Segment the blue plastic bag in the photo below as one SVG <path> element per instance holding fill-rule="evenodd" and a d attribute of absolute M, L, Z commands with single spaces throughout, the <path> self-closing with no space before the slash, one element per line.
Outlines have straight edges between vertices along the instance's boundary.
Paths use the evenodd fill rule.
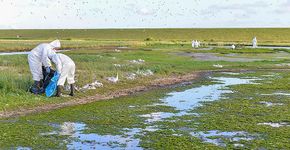
<path fill-rule="evenodd" d="M 45 90 L 45 93 L 47 97 L 51 97 L 55 95 L 57 87 L 57 83 L 59 79 L 60 75 L 59 73 L 55 72 L 53 77 L 48 85 Z"/>

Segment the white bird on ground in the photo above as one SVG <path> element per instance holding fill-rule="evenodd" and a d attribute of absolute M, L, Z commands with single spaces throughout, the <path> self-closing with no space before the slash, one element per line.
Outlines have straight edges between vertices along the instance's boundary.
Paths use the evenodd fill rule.
<path fill-rule="evenodd" d="M 215 64 L 215 65 L 212 66 L 218 68 L 223 68 L 223 66 L 219 64 Z"/>
<path fill-rule="evenodd" d="M 114 51 L 119 53 L 120 51 L 121 53 L 121 50 L 115 49 Z"/>
<path fill-rule="evenodd" d="M 118 72 L 116 76 L 117 77 L 107 77 L 106 79 L 111 82 L 113 83 L 117 83 L 119 81 Z"/>

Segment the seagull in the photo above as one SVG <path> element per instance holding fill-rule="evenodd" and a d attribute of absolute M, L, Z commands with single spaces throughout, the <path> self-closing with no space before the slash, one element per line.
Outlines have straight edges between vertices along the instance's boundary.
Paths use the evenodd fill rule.
<path fill-rule="evenodd" d="M 117 77 L 107 77 L 106 79 L 111 82 L 113 83 L 117 83 L 119 81 L 118 72 L 116 76 Z"/>

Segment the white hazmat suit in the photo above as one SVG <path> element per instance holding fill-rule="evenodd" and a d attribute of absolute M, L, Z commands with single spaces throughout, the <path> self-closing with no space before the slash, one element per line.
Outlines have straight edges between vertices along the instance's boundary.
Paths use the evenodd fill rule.
<path fill-rule="evenodd" d="M 232 50 L 235 50 L 236 46 L 234 44 L 231 46 Z"/>
<path fill-rule="evenodd" d="M 192 43 L 192 48 L 195 48 L 195 40 L 193 40 Z"/>
<path fill-rule="evenodd" d="M 258 42 L 256 37 L 254 37 L 253 41 L 252 39 L 253 48 L 257 48 L 258 46 Z"/>
<path fill-rule="evenodd" d="M 196 40 L 195 43 L 196 48 L 199 48 L 200 44 L 200 42 Z"/>
<path fill-rule="evenodd" d="M 55 63 L 57 72 L 60 74 L 60 77 L 57 84 L 59 86 L 64 86 L 65 81 L 67 80 L 68 84 L 74 84 L 75 82 L 74 78 L 75 76 L 75 64 L 71 58 L 63 54 L 54 54 L 47 56 L 53 61 L 51 62 Z"/>
<path fill-rule="evenodd" d="M 52 42 L 48 44 L 49 43 L 44 43 L 39 45 L 31 51 L 28 55 L 28 59 L 30 70 L 32 74 L 34 82 L 35 81 L 39 81 L 43 79 L 42 66 L 46 67 L 50 67 L 51 66 L 51 62 L 48 57 L 48 55 L 51 55 L 56 53 L 54 49 L 56 48 L 60 48 L 61 46 L 60 41 L 58 40 L 56 40 Z"/>

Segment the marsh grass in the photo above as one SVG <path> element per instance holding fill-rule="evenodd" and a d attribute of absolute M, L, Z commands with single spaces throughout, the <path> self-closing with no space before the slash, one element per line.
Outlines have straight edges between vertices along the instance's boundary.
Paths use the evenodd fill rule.
<path fill-rule="evenodd" d="M 113 47 L 109 49 L 91 50 L 75 50 L 64 53 L 68 55 L 76 62 L 76 72 L 77 86 L 81 87 L 86 84 L 94 82 L 97 80 L 103 83 L 105 87 L 78 93 L 77 94 L 77 98 L 97 94 L 95 93 L 103 94 L 117 90 L 134 87 L 138 85 L 148 85 L 153 79 L 164 77 L 171 75 L 180 75 L 199 70 L 216 70 L 219 69 L 212 66 L 215 64 L 220 64 L 224 66 L 224 69 L 246 69 L 269 68 L 283 68 L 274 65 L 289 62 L 288 60 L 262 61 L 243 63 L 238 62 L 214 61 L 196 61 L 190 57 L 178 56 L 173 53 L 181 51 L 164 48 L 150 51 L 139 49 L 124 50 L 119 53 L 115 52 Z M 72 98 L 54 98 L 48 99 L 43 96 L 35 96 L 27 92 L 27 90 L 32 83 L 32 81 L 26 55 L 14 55 L 12 56 L 0 56 L 0 94 L 1 92 L 0 99 L 1 103 L 0 108 L 6 110 L 15 109 L 19 107 L 32 107 L 36 105 L 42 105 L 46 103 L 57 103 L 69 100 Z M 151 70 L 155 74 L 152 76 L 137 76 L 137 79 L 132 81 L 125 78 L 128 73 L 135 73 L 139 70 L 147 70 L 147 69 Z M 247 50 L 241 50 L 245 54 L 258 53 L 256 54 L 269 53 L 273 52 L 269 50 Z M 116 84 L 112 84 L 107 81 L 106 77 L 116 76 L 117 72 L 119 74 L 120 82 Z M 136 64 L 130 63 L 130 60 L 136 60 L 141 59 L 145 60 L 145 64 Z M 213 50 L 221 53 L 228 51 L 225 49 L 220 49 L 218 50 Z M 114 64 L 120 64 L 124 66 L 118 67 L 114 66 Z"/>
<path fill-rule="evenodd" d="M 95 49 L 106 46 L 125 47 L 161 48 L 159 47 L 175 49 L 187 49 L 191 48 L 191 40 L 200 40 L 205 45 L 211 44 L 214 45 L 229 45 L 233 44 L 246 45 L 251 45 L 251 41 L 254 36 L 258 36 L 259 45 L 272 45 L 289 46 L 290 30 L 289 28 L 264 28 L 256 29 L 252 29 L 129 29 L 87 30 L 88 29 L 80 30 L 0 30 L 0 51 L 26 51 L 30 50 L 40 43 L 49 42 L 55 39 L 60 39 L 64 49 L 77 49 L 81 48 L 86 49 Z M 16 38 L 18 34 L 21 38 Z"/>
<path fill-rule="evenodd" d="M 261 148 L 274 149 L 289 149 L 289 143 L 288 141 L 289 133 L 288 127 L 273 128 L 268 126 L 262 126 L 257 124 L 263 122 L 289 122 L 289 97 L 285 96 L 263 96 L 262 93 L 270 93 L 278 91 L 290 92 L 288 85 L 283 83 L 289 82 L 289 72 L 276 72 L 261 71 L 257 72 L 244 72 L 235 75 L 215 74 L 216 77 L 229 77 L 250 78 L 255 77 L 261 79 L 254 82 L 260 84 L 252 84 L 234 85 L 227 88 L 234 92 L 225 94 L 221 100 L 210 102 L 203 102 L 202 106 L 191 110 L 190 112 L 199 114 L 198 116 L 189 114 L 184 116 L 175 116 L 149 125 L 158 127 L 158 131 L 146 132 L 133 137 L 141 139 L 140 147 L 147 149 L 236 149 L 234 142 L 226 138 L 221 139 L 226 143 L 226 147 L 220 147 L 209 143 L 205 143 L 199 138 L 188 134 L 193 131 L 208 131 L 212 130 L 227 131 L 244 131 L 251 134 L 256 135 L 252 141 L 242 140 L 238 143 L 244 144 L 244 149 L 257 149 Z M 175 91 L 182 91 L 194 87 L 213 84 L 216 81 L 206 80 L 195 81 L 191 86 L 162 89 L 106 101 L 60 109 L 53 111 L 16 118 L 5 119 L 1 119 L 0 129 L 0 148 L 14 148 L 20 146 L 28 147 L 36 149 L 65 149 L 68 142 L 75 139 L 67 136 L 51 135 L 45 136 L 39 133 L 47 133 L 58 130 L 57 126 L 65 122 L 76 122 L 86 124 L 87 128 L 82 131 L 83 134 L 114 135 L 124 135 L 124 128 L 146 128 L 144 117 L 139 116 L 143 114 L 149 114 L 155 112 L 167 112 L 174 113 L 178 112 L 172 107 L 160 106 L 149 106 L 153 104 L 160 103 L 160 99 L 166 97 L 168 93 Z M 279 102 L 285 104 L 282 106 L 266 107 L 258 102 L 261 101 Z M 213 139 L 222 138 L 220 136 L 208 137 Z M 274 75 L 274 77 L 263 75 Z M 272 81 L 270 86 L 268 81 Z"/>

